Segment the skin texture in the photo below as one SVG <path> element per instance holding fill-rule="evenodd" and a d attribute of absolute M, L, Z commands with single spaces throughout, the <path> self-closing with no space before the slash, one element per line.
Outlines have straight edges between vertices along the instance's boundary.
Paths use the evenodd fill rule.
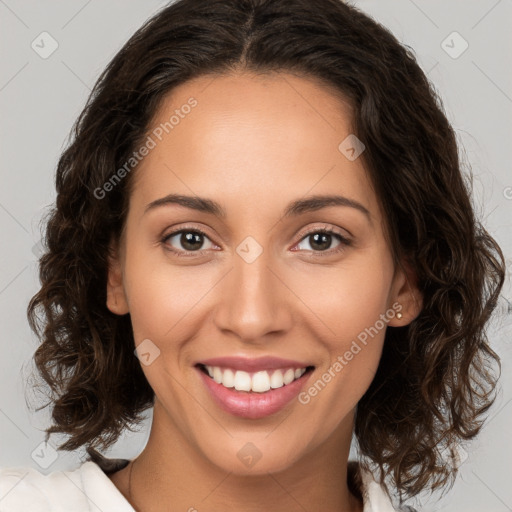
<path fill-rule="evenodd" d="M 107 290 L 109 310 L 119 315 L 130 312 L 136 345 L 149 338 L 160 350 L 160 356 L 143 369 L 156 397 L 149 442 L 134 464 L 132 486 L 134 507 L 145 511 L 162 510 L 163 504 L 175 510 L 301 511 L 305 510 L 362 511 L 362 503 L 346 487 L 349 448 L 356 405 L 372 381 L 382 351 L 385 327 L 306 405 L 294 400 L 278 413 L 259 420 L 241 419 L 224 412 L 212 401 L 193 364 L 211 357 L 232 355 L 255 357 L 267 355 L 293 359 L 316 366 L 307 386 L 319 378 L 362 332 L 399 301 L 403 318 L 389 320 L 388 327 L 408 325 L 421 310 L 421 300 L 413 278 L 394 266 L 384 234 L 384 217 L 360 157 L 350 162 L 337 148 L 350 133 L 350 108 L 334 91 L 312 79 L 289 74 L 255 75 L 246 72 L 222 76 L 204 76 L 175 87 L 162 105 L 149 130 L 166 120 L 192 96 L 199 102 L 146 156 L 136 171 L 125 229 L 110 266 Z M 371 223 L 362 212 L 348 206 L 332 206 L 286 219 L 281 217 L 288 203 L 309 195 L 340 194 L 362 203 L 371 213 Z M 226 218 L 176 205 L 166 205 L 143 213 L 148 204 L 170 193 L 195 195 L 219 202 L 226 211 Z M 184 227 L 199 229 L 206 233 L 200 254 L 180 258 L 168 248 L 186 252 L 177 235 L 163 243 L 162 237 Z M 341 243 L 334 235 L 325 252 L 317 249 L 307 231 L 328 227 L 352 242 L 337 253 Z M 235 250 L 248 235 L 255 239 L 264 251 L 253 263 L 247 263 Z M 252 468 L 242 464 L 236 453 L 249 442 L 256 446 L 262 457 Z M 111 475 L 112 482 L 127 496 L 128 468 Z"/>

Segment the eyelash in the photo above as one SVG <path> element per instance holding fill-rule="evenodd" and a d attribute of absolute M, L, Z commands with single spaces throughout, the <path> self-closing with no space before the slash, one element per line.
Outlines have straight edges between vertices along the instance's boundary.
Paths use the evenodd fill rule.
<path fill-rule="evenodd" d="M 298 243 L 301 242 L 309 236 L 313 234 L 325 234 L 332 235 L 338 238 L 340 244 L 337 248 L 324 251 L 312 251 L 314 256 L 312 257 L 319 257 L 330 256 L 341 252 L 351 245 L 352 241 L 343 236 L 339 233 L 331 228 L 326 227 L 324 228 L 315 228 L 310 230 L 303 234 Z M 164 236 L 160 241 L 165 245 L 169 239 L 178 234 L 185 233 L 193 233 L 209 238 L 207 234 L 198 228 L 193 228 L 183 227 Z M 178 257 L 193 257 L 202 256 L 207 250 L 192 251 L 178 250 L 170 247 L 166 247 L 167 250 L 173 253 Z M 301 252 L 300 250 L 296 252 Z"/>

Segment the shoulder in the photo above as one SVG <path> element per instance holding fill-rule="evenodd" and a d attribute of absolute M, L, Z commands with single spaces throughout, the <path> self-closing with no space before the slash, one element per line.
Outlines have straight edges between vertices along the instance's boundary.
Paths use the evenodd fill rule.
<path fill-rule="evenodd" d="M 122 512 L 134 512 L 132 508 L 101 468 L 94 461 L 87 461 L 75 470 L 67 471 L 56 471 L 45 475 L 32 467 L 0 467 L 0 509 L 4 512 L 14 512 L 23 511 L 40 512 L 89 511 L 114 510 Z"/>
<path fill-rule="evenodd" d="M 354 461 L 350 461 L 348 471 L 350 489 L 360 496 L 363 502 L 363 512 L 418 512 L 412 507 L 405 505 L 397 507 L 393 503 L 392 499 L 384 486 L 377 482 L 372 473 L 361 468 L 358 463 Z"/>

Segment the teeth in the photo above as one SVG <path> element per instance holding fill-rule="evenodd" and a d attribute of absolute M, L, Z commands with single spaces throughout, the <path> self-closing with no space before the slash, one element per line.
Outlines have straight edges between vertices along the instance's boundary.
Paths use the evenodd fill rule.
<path fill-rule="evenodd" d="M 216 382 L 220 384 L 222 381 L 222 372 L 220 368 L 219 367 L 215 367 L 212 372 L 211 367 L 208 367 L 208 371 L 210 375 Z"/>
<path fill-rule="evenodd" d="M 222 379 L 221 384 L 228 388 L 234 387 L 234 379 L 235 377 L 233 371 L 229 369 L 228 369 L 223 372 L 222 373 Z"/>
<path fill-rule="evenodd" d="M 289 384 L 295 380 L 294 371 L 293 369 L 288 369 L 285 373 L 283 377 L 283 380 L 285 385 Z"/>
<path fill-rule="evenodd" d="M 291 368 L 287 369 L 283 372 L 283 370 L 260 371 L 253 374 L 243 371 L 235 371 L 218 367 L 206 366 L 207 371 L 210 377 L 216 382 L 227 388 L 234 388 L 238 391 L 255 392 L 261 393 L 287 385 L 299 378 L 305 373 L 306 368 L 295 369 Z"/>
<path fill-rule="evenodd" d="M 276 372 L 275 370 L 270 378 L 270 385 L 272 389 L 281 388 L 284 384 L 282 371 L 276 370 Z"/>
<path fill-rule="evenodd" d="M 252 384 L 251 389 L 255 392 L 265 392 L 270 390 L 270 379 L 269 375 L 267 371 L 259 371 L 253 375 L 252 380 Z"/>
<path fill-rule="evenodd" d="M 236 371 L 234 379 L 234 386 L 237 391 L 251 391 L 251 384 L 252 386 L 251 376 L 247 372 L 241 371 Z"/>

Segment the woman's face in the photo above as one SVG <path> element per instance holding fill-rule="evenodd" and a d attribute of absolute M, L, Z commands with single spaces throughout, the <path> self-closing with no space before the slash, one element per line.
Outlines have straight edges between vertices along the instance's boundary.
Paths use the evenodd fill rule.
<path fill-rule="evenodd" d="M 201 77 L 175 88 L 161 107 L 148 132 L 147 153 L 137 169 L 118 259 L 113 260 L 109 273 L 108 308 L 121 315 L 129 311 L 142 368 L 156 396 L 153 430 L 166 440 L 179 438 L 195 454 L 228 471 L 242 474 L 278 471 L 322 453 L 331 455 L 350 440 L 355 407 L 375 376 L 387 327 L 407 324 L 419 312 L 404 274 L 395 268 L 384 236 L 383 215 L 358 152 L 362 149 L 352 137 L 350 108 L 330 90 L 312 80 L 282 73 L 262 76 L 246 74 Z M 188 196 L 188 204 L 173 202 L 171 195 Z M 212 379 L 200 364 L 211 366 Z M 394 316 L 399 309 L 404 317 L 400 320 Z"/>

